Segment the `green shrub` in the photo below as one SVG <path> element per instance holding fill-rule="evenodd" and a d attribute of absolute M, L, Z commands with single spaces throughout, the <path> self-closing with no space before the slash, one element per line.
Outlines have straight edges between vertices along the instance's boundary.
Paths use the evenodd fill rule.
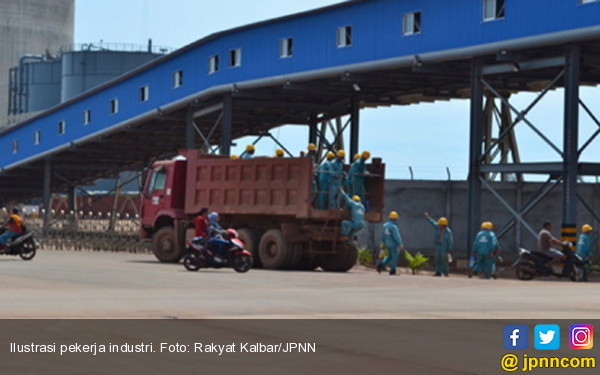
<path fill-rule="evenodd" d="M 405 252 L 405 257 L 408 263 L 408 265 L 411 270 L 413 274 L 417 274 L 419 270 L 421 270 L 427 263 L 429 259 L 419 252 L 414 256 L 407 250 Z"/>
<path fill-rule="evenodd" d="M 369 248 L 363 247 L 358 250 L 358 263 L 364 266 L 372 266 L 375 264 L 373 256 L 371 251 Z"/>

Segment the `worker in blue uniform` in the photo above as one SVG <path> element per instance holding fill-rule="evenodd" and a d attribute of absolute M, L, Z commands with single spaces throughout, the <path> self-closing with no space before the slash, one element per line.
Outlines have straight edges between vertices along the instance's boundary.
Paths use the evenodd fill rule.
<path fill-rule="evenodd" d="M 345 153 L 343 150 L 339 150 L 336 155 L 337 157 L 330 164 L 328 184 L 329 199 L 328 208 L 330 209 L 339 208 L 339 200 L 338 189 L 342 186 L 344 179 L 344 163 Z"/>
<path fill-rule="evenodd" d="M 448 256 L 451 252 L 453 248 L 453 237 L 451 229 L 448 226 L 448 220 L 444 217 L 440 217 L 437 222 L 430 217 L 429 213 L 425 212 L 424 215 L 432 225 L 435 231 L 434 241 L 435 247 L 435 259 L 436 267 L 434 276 L 439 276 L 443 275 L 448 276 L 449 272 L 449 263 Z"/>
<path fill-rule="evenodd" d="M 251 159 L 254 157 L 255 151 L 255 146 L 251 144 L 250 144 L 246 146 L 245 151 L 242 155 L 242 159 Z"/>
<path fill-rule="evenodd" d="M 345 201 L 346 207 L 350 210 L 351 214 L 351 220 L 342 220 L 341 225 L 342 241 L 346 241 L 351 244 L 354 237 L 355 233 L 364 227 L 364 218 L 365 210 L 360 198 L 361 197 L 355 196 L 351 198 L 345 193 L 341 187 L 339 187 L 339 193 Z"/>
<path fill-rule="evenodd" d="M 395 275 L 400 251 L 405 251 L 403 244 L 397 224 L 399 216 L 396 211 L 389 212 L 389 220 L 383 225 L 382 242 L 386 247 L 388 251 L 388 255 L 382 262 L 378 264 L 377 269 L 379 274 L 389 263 L 390 267 L 389 275 Z"/>
<path fill-rule="evenodd" d="M 316 170 L 318 185 L 318 191 L 316 201 L 317 201 L 316 206 L 317 209 L 327 209 L 329 201 L 329 176 L 331 164 L 336 155 L 332 152 L 327 152 L 326 159 L 322 163 Z"/>
<path fill-rule="evenodd" d="M 364 151 L 357 160 L 354 161 L 350 168 L 348 175 L 348 194 L 353 195 L 358 195 L 363 202 L 365 199 L 365 187 L 364 185 L 365 177 L 368 173 L 366 166 L 366 161 L 371 157 L 370 152 Z"/>
<path fill-rule="evenodd" d="M 589 271 L 590 260 L 589 259 L 592 254 L 592 244 L 591 233 L 593 230 L 592 226 L 588 224 L 584 224 L 581 229 L 582 233 L 579 237 L 577 245 L 577 249 L 576 254 L 581 258 L 585 265 L 588 270 L 588 272 L 586 272 L 583 280 L 588 282 L 587 275 Z"/>
<path fill-rule="evenodd" d="M 317 148 L 314 143 L 310 143 L 307 147 L 308 152 L 303 156 L 310 157 L 312 161 L 314 174 L 312 175 L 311 189 L 312 187 L 311 202 L 316 205 L 317 193 L 317 181 L 318 175 L 317 177 L 316 171 L 318 167 L 317 162 L 317 151 L 316 153 Z"/>
<path fill-rule="evenodd" d="M 476 263 L 474 269 L 476 273 L 483 272 L 485 279 L 490 279 L 494 270 L 494 265 L 495 261 L 494 258 L 499 248 L 499 244 L 493 231 L 493 224 L 488 221 L 481 223 L 481 231 L 477 234 L 473 244 L 473 251 L 476 258 Z"/>

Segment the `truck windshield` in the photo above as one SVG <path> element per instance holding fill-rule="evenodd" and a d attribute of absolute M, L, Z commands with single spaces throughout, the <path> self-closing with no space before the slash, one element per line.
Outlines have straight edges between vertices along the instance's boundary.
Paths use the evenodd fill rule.
<path fill-rule="evenodd" d="M 166 169 L 163 167 L 159 167 L 153 171 L 149 185 L 148 189 L 147 194 L 150 195 L 155 191 L 159 191 L 164 190 L 165 186 L 166 178 Z"/>

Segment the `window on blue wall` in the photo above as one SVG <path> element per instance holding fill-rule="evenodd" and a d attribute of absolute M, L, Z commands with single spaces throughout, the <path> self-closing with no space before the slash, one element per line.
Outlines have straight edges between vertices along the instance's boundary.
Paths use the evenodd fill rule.
<path fill-rule="evenodd" d="M 403 16 L 403 34 L 406 35 L 421 34 L 421 12 L 414 12 L 412 13 L 408 13 Z"/>
<path fill-rule="evenodd" d="M 177 88 L 183 85 L 183 70 L 179 70 L 173 73 L 173 88 Z"/>
<path fill-rule="evenodd" d="M 18 152 L 18 140 L 14 140 L 13 142 L 12 140 L 12 153 L 15 154 Z"/>
<path fill-rule="evenodd" d="M 66 130 L 66 122 L 64 121 L 59 121 L 58 126 L 58 134 L 60 135 L 65 134 Z"/>
<path fill-rule="evenodd" d="M 208 61 L 208 74 L 213 74 L 219 71 L 219 55 L 214 55 L 210 57 Z"/>
<path fill-rule="evenodd" d="M 111 114 L 115 114 L 118 113 L 118 100 L 117 98 L 110 100 L 110 112 Z"/>
<path fill-rule="evenodd" d="M 580 5 L 581 4 L 585 4 L 590 3 L 599 2 L 600 0 L 579 0 Z"/>
<path fill-rule="evenodd" d="M 35 131 L 34 136 L 34 145 L 39 145 L 41 142 L 41 131 L 37 130 L 39 131 Z"/>
<path fill-rule="evenodd" d="M 83 114 L 83 125 L 88 125 L 91 121 L 91 110 L 87 109 L 89 110 L 85 110 Z"/>
<path fill-rule="evenodd" d="M 293 55 L 293 39 L 291 38 L 284 38 L 279 41 L 279 57 L 281 58 L 285 58 L 292 57 Z"/>
<path fill-rule="evenodd" d="M 505 0 L 483 0 L 483 17 L 484 21 L 499 19 L 505 17 Z"/>
<path fill-rule="evenodd" d="M 238 67 L 242 65 L 242 52 L 241 48 L 237 48 L 237 49 L 230 50 L 229 55 L 229 66 L 232 67 Z"/>
<path fill-rule="evenodd" d="M 336 34 L 336 43 L 338 48 L 348 47 L 352 45 L 352 28 L 353 27 L 349 26 L 338 27 Z"/>
<path fill-rule="evenodd" d="M 149 100 L 149 86 L 147 85 L 143 86 L 139 89 L 139 101 L 142 102 Z"/>

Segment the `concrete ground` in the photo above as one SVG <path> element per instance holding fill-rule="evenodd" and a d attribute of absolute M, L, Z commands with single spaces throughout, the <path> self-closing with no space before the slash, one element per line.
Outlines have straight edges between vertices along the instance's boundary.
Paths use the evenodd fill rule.
<path fill-rule="evenodd" d="M 556 279 L 525 282 L 513 279 L 485 280 L 467 278 L 463 275 L 452 275 L 448 278 L 433 278 L 428 271 L 416 276 L 403 269 L 401 276 L 393 277 L 359 266 L 347 273 L 303 272 L 252 270 L 245 274 L 238 274 L 231 269 L 188 271 L 180 264 L 161 264 L 150 254 L 55 251 L 41 250 L 32 261 L 27 262 L 15 257 L 0 256 L 0 273 L 2 310 L 0 318 L 299 318 L 486 318 L 519 319 L 600 318 L 600 302 L 597 282 L 579 283 Z"/>

